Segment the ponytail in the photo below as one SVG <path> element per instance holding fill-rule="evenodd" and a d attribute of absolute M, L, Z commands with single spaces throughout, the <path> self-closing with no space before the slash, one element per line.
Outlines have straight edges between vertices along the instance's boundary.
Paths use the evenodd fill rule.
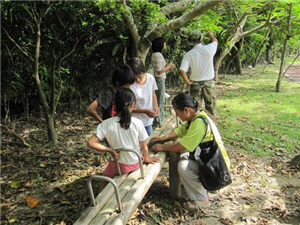
<path fill-rule="evenodd" d="M 192 96 L 189 95 L 185 93 L 180 93 L 173 99 L 172 104 L 175 108 L 181 111 L 183 111 L 185 107 L 187 107 L 191 108 L 195 110 L 198 110 L 199 106 L 199 104 L 197 100 Z"/>
<path fill-rule="evenodd" d="M 117 113 L 120 119 L 120 121 L 119 122 L 122 128 L 127 129 L 130 127 L 131 121 L 131 114 L 129 108 L 133 102 L 135 102 L 136 99 L 134 94 L 130 89 L 126 88 L 120 88 L 116 93 L 115 100 L 115 104 Z"/>

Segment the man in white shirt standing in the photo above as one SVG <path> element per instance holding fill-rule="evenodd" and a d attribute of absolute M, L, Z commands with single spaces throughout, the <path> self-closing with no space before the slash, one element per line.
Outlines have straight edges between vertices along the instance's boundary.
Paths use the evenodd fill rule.
<path fill-rule="evenodd" d="M 218 41 L 210 30 L 208 30 L 207 34 L 210 38 L 212 42 L 207 45 L 202 45 L 203 35 L 199 32 L 193 33 L 189 36 L 188 41 L 189 44 L 194 45 L 193 49 L 192 49 L 184 55 L 180 68 L 180 72 L 185 82 L 190 88 L 190 93 L 199 103 L 201 105 L 203 99 L 205 103 L 205 108 L 211 115 L 215 116 L 216 100 L 215 84 L 214 80 L 215 74 L 213 62 L 213 58 L 215 54 L 217 49 Z M 187 72 L 190 67 L 191 73 L 188 79 Z"/>

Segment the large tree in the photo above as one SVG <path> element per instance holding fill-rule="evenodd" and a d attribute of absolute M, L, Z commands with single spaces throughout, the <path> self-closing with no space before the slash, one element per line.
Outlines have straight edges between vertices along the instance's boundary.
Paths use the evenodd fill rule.
<path fill-rule="evenodd" d="M 236 44 L 242 40 L 246 37 L 251 35 L 266 27 L 268 27 L 279 22 L 279 19 L 272 15 L 272 5 L 268 4 L 261 6 L 262 2 L 258 4 L 247 4 L 243 5 L 242 9 L 236 9 L 239 7 L 232 5 L 232 7 L 234 14 L 232 22 L 236 21 L 231 28 L 225 31 L 222 35 L 222 40 L 220 44 L 221 48 L 215 59 L 215 63 L 216 79 L 218 79 L 218 72 L 223 59 L 228 55 Z M 250 17 L 252 19 L 248 22 Z M 247 9 L 244 7 L 248 6 Z"/>
<path fill-rule="evenodd" d="M 74 52 L 82 37 L 88 33 L 90 27 L 84 27 L 80 26 L 84 20 L 86 13 L 79 1 L 71 5 L 66 2 L 61 2 L 42 1 L 36 2 L 13 3 L 7 2 L 3 5 L 6 12 L 5 23 L 0 24 L 3 32 L 13 45 L 17 49 L 25 56 L 32 67 L 28 69 L 35 84 L 41 106 L 42 106 L 47 127 L 49 141 L 56 145 L 58 141 L 55 129 L 55 115 L 63 87 L 63 81 L 61 69 L 63 68 L 63 62 Z M 22 19 L 17 12 L 21 12 L 23 16 Z M 19 32 L 13 32 L 17 30 L 19 28 Z"/>
<path fill-rule="evenodd" d="M 174 2 L 161 7 L 158 12 L 154 15 L 156 16 L 155 20 L 145 26 L 143 30 L 139 29 L 134 17 L 135 9 L 130 7 L 130 4 L 134 4 L 133 1 L 128 1 L 124 0 L 120 2 L 121 14 L 124 19 L 131 37 L 131 56 L 136 56 L 142 58 L 144 61 L 151 46 L 151 41 L 157 37 L 161 36 L 168 32 L 178 29 L 184 26 L 189 22 L 198 17 L 202 15 L 209 10 L 216 6 L 229 0 L 213 0 L 205 1 L 183 0 Z M 169 15 L 173 15 L 171 19 L 167 19 Z M 157 4 L 149 2 L 146 4 Z"/>

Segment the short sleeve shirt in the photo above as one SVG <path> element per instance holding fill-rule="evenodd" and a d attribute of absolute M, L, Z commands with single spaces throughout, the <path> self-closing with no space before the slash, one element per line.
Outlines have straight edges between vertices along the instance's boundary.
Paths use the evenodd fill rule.
<path fill-rule="evenodd" d="M 140 141 L 145 141 L 148 137 L 148 135 L 143 124 L 141 120 L 133 117 L 131 119 L 131 123 L 128 129 L 121 128 L 119 121 L 119 117 L 113 117 L 103 121 L 97 126 L 96 136 L 101 140 L 105 138 L 109 144 L 111 148 L 115 149 L 124 148 L 133 149 L 141 155 L 140 146 Z M 119 162 L 125 164 L 130 165 L 134 164 L 138 162 L 138 158 L 134 153 L 128 152 L 120 152 L 120 158 Z"/>
<path fill-rule="evenodd" d="M 163 56 L 160 52 L 156 52 L 152 54 L 151 61 L 152 66 L 154 70 L 154 75 L 155 77 L 166 78 L 166 73 L 164 73 L 158 74 L 158 71 L 161 71 L 164 67 L 165 69 L 166 64 L 165 60 Z"/>
<path fill-rule="evenodd" d="M 100 97 L 96 99 L 97 102 L 100 107 L 100 110 L 102 114 L 102 119 L 104 120 L 109 118 L 115 115 L 114 104 L 115 94 L 114 90 L 110 87 L 104 91 L 102 92 Z"/>
<path fill-rule="evenodd" d="M 217 47 L 218 43 L 214 41 L 208 45 L 204 45 L 200 44 L 196 45 L 188 52 L 184 55 L 180 68 L 182 70 L 186 72 L 187 72 L 189 68 L 191 69 L 190 80 L 195 81 L 200 81 L 211 80 L 213 79 L 215 75 L 213 62 L 213 58 L 217 50 Z"/>
<path fill-rule="evenodd" d="M 130 88 L 134 93 L 136 97 L 136 102 L 135 106 L 138 108 L 143 109 L 153 109 L 153 92 L 158 89 L 157 86 L 156 82 L 154 78 L 151 74 L 147 73 L 146 74 L 147 78 L 146 83 L 142 85 L 135 83 L 130 86 Z M 142 120 L 142 121 L 145 127 L 146 126 L 152 125 L 153 122 L 153 118 L 148 117 L 146 114 L 142 113 L 132 113 L 132 116 Z"/>
<path fill-rule="evenodd" d="M 182 139 L 178 142 L 186 149 L 191 152 L 193 152 L 200 143 L 200 142 L 203 143 L 208 141 L 213 140 L 213 136 L 211 132 L 210 127 L 207 128 L 207 125 L 202 118 L 197 118 L 201 116 L 206 117 L 207 117 L 207 115 L 204 111 L 200 111 L 195 118 L 190 124 L 188 128 L 188 122 L 184 121 L 178 128 L 174 129 L 175 134 Z"/>

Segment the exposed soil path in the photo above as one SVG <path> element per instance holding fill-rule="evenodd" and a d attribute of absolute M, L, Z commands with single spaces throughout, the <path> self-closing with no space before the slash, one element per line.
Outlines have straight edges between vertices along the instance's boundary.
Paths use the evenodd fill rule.
<path fill-rule="evenodd" d="M 294 65 L 289 68 L 286 73 L 285 76 L 286 77 L 291 80 L 296 82 L 300 83 L 300 64 L 298 65 Z"/>

